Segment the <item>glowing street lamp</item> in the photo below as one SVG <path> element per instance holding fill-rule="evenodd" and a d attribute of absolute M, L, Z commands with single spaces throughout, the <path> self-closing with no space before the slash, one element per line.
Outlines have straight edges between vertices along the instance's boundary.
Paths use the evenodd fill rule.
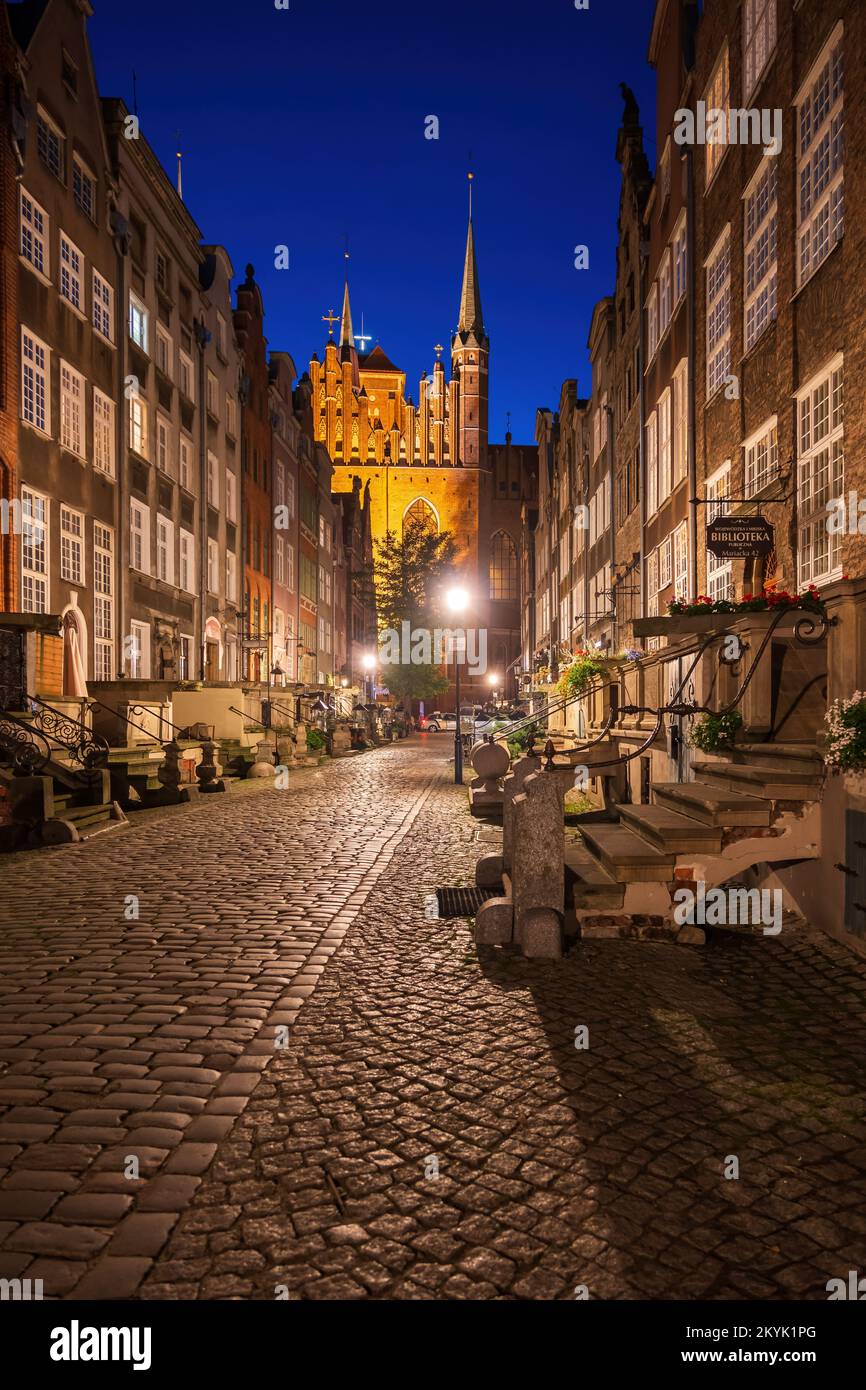
<path fill-rule="evenodd" d="M 372 678 L 372 674 L 377 664 L 377 658 L 373 655 L 367 652 L 362 659 L 362 666 L 365 672 L 365 702 L 369 702 L 370 696 L 369 683 Z"/>

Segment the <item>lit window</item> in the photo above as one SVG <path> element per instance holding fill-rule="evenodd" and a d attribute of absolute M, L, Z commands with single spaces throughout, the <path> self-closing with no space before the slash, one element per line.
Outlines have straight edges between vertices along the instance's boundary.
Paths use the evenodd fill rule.
<path fill-rule="evenodd" d="M 48 217 L 44 210 L 22 188 L 20 194 L 20 255 L 38 272 L 46 277 L 50 275 L 48 232 Z"/>
<path fill-rule="evenodd" d="M 825 582 L 842 574 L 841 533 L 828 529 L 828 503 L 844 496 L 843 381 L 843 364 L 840 356 L 815 380 L 799 392 L 797 398 L 798 450 L 799 581 L 802 586 L 812 583 Z"/>
<path fill-rule="evenodd" d="M 150 514 L 147 508 L 135 500 L 130 501 L 130 567 L 142 573 L 150 573 Z"/>
<path fill-rule="evenodd" d="M 775 416 L 764 425 L 758 433 L 747 440 L 744 446 L 746 495 L 750 497 L 757 495 L 772 481 L 778 477 L 778 446 L 777 421 Z"/>
<path fill-rule="evenodd" d="M 798 213 L 798 283 L 802 284 L 819 267 L 842 237 L 844 228 L 843 136 L 844 126 L 843 97 L 843 56 L 841 26 L 838 26 L 817 64 L 804 96 L 798 104 L 798 180 L 797 191 Z"/>
<path fill-rule="evenodd" d="M 43 613 L 48 612 L 48 499 L 27 488 L 22 488 L 22 607 L 24 611 Z"/>
<path fill-rule="evenodd" d="M 727 146 L 727 131 L 730 105 L 729 62 L 727 45 L 725 45 L 717 64 L 705 95 L 705 104 L 707 112 L 716 110 L 724 112 L 724 121 L 707 135 L 706 150 L 706 174 L 705 183 L 708 188 L 724 156 Z"/>
<path fill-rule="evenodd" d="M 82 312 L 83 302 L 83 257 L 77 247 L 61 231 L 60 238 L 60 293 L 77 311 Z"/>
<path fill-rule="evenodd" d="M 92 280 L 92 315 L 93 325 L 97 332 L 110 342 L 114 342 L 114 310 L 113 289 L 105 279 L 94 269 Z"/>
<path fill-rule="evenodd" d="M 61 558 L 61 578 L 80 587 L 83 583 L 83 514 L 61 505 L 60 514 Z"/>
<path fill-rule="evenodd" d="M 95 387 L 93 394 L 94 428 L 94 467 L 113 477 L 115 469 L 115 404 Z"/>
<path fill-rule="evenodd" d="M 134 295 L 130 293 L 129 304 L 129 336 L 144 354 L 148 352 L 148 311 L 142 302 Z"/>
<path fill-rule="evenodd" d="M 44 433 L 50 433 L 49 394 L 49 376 L 50 352 L 48 347 L 22 326 L 22 384 L 21 411 L 22 419 Z"/>
<path fill-rule="evenodd" d="M 493 536 L 491 546 L 490 577 L 490 595 L 493 600 L 514 601 L 519 597 L 519 583 L 517 553 L 513 540 L 507 533 L 500 531 Z"/>
<path fill-rule="evenodd" d="M 731 290 L 729 229 L 727 229 L 706 267 L 706 291 L 707 389 L 708 397 L 712 397 L 729 375 L 731 360 Z"/>
<path fill-rule="evenodd" d="M 84 389 L 84 378 L 65 362 L 61 362 L 60 369 L 60 441 L 63 448 L 82 458 L 85 456 Z"/>

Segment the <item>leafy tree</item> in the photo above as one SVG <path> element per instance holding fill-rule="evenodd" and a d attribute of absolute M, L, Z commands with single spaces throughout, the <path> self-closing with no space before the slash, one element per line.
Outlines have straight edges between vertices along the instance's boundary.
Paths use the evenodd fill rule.
<path fill-rule="evenodd" d="M 421 521 L 413 520 L 406 525 L 400 538 L 394 531 L 388 531 L 383 539 L 376 542 L 374 574 L 380 628 L 397 628 L 406 620 L 417 626 L 432 626 L 432 615 L 436 605 L 437 593 L 453 571 L 456 546 L 450 532 L 436 533 Z"/>
<path fill-rule="evenodd" d="M 381 668 L 381 679 L 392 697 L 405 708 L 413 700 L 431 701 L 449 688 L 449 679 L 441 673 L 440 669 L 432 665 L 402 663 L 400 664 L 383 664 Z"/>

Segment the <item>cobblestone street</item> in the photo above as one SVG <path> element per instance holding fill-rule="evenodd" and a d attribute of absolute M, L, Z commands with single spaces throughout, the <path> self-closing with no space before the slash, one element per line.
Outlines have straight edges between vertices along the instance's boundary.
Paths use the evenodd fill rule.
<path fill-rule="evenodd" d="M 587 942 L 556 964 L 473 947 L 469 922 L 428 920 L 424 901 L 438 885 L 466 883 L 490 830 L 469 819 L 464 796 L 450 781 L 448 735 L 411 741 L 295 776 L 288 791 L 257 788 L 151 816 L 80 847 L 13 857 L 0 864 L 4 959 L 0 1012 L 0 1276 L 43 1278 L 46 1297 L 178 1299 L 572 1299 L 583 1285 L 590 1298 L 826 1298 L 826 1281 L 866 1267 L 866 962 L 825 937 L 787 928 L 780 938 L 721 935 L 702 949 L 650 943 Z M 577 1026 L 589 1028 L 588 1049 L 574 1047 Z M 139 920 L 128 920 L 130 894 L 139 898 Z M 140 1177 L 127 1176 L 130 1155 L 138 1157 Z"/>

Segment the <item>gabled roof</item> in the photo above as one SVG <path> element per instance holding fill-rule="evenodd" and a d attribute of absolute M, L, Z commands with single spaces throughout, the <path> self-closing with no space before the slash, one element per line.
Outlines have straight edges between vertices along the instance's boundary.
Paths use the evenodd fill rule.
<path fill-rule="evenodd" d="M 379 344 L 367 355 L 359 359 L 361 369 L 365 371 L 380 371 L 399 372 L 400 370 L 388 357 Z"/>
<path fill-rule="evenodd" d="M 21 3 L 11 3 L 6 6 L 13 35 L 22 51 L 26 51 L 41 20 L 51 0 L 21 0 Z"/>

